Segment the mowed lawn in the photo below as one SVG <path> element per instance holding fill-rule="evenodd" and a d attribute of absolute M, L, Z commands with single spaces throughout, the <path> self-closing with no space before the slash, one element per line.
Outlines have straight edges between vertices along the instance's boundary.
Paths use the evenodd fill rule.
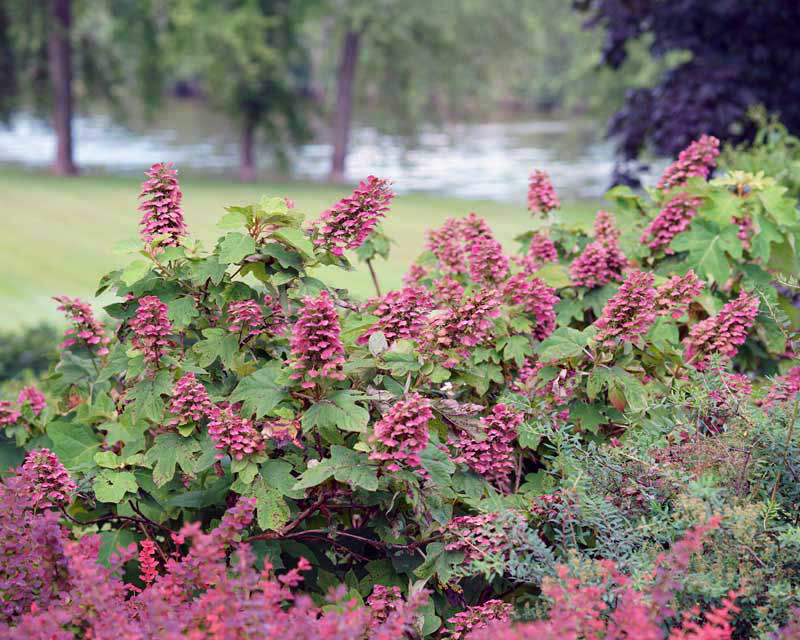
<path fill-rule="evenodd" d="M 66 179 L 12 168 L 0 170 L 0 274 L 0 328 L 14 328 L 44 321 L 61 322 L 52 295 L 82 296 L 98 306 L 109 300 L 94 300 L 93 295 L 100 276 L 124 265 L 128 257 L 115 254 L 114 246 L 121 241 L 137 237 L 139 217 L 137 197 L 140 179 L 135 176 L 92 175 Z M 378 260 L 376 269 L 383 288 L 399 287 L 403 273 L 424 247 L 425 230 L 439 225 L 448 217 L 461 217 L 472 211 L 486 218 L 507 251 L 516 251 L 513 237 L 531 228 L 533 221 L 522 202 L 518 204 L 451 198 L 419 194 L 397 195 L 383 226 L 395 242 L 389 261 Z M 181 178 L 185 218 L 191 233 L 209 248 L 220 233 L 215 225 L 227 205 L 254 203 L 263 195 L 290 196 L 310 220 L 348 193 L 353 186 L 295 182 L 243 184 L 215 177 L 190 176 Z M 353 273 L 330 268 L 322 275 L 333 285 L 350 289 L 355 295 L 368 296 L 373 290 L 366 266 L 357 264 Z M 561 215 L 582 226 L 589 224 L 600 202 L 566 203 Z"/>

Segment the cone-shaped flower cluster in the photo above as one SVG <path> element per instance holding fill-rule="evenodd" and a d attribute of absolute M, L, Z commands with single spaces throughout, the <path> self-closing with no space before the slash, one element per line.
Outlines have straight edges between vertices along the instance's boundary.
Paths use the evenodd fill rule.
<path fill-rule="evenodd" d="M 428 250 L 432 251 L 438 262 L 440 271 L 444 273 L 465 273 L 467 269 L 461 238 L 461 223 L 454 218 L 447 218 L 441 227 L 427 231 L 428 238 L 426 245 Z"/>
<path fill-rule="evenodd" d="M 176 382 L 168 407 L 168 411 L 175 416 L 169 422 L 169 426 L 178 426 L 198 422 L 210 415 L 213 407 L 206 390 L 202 383 L 196 379 L 193 373 L 187 373 Z"/>
<path fill-rule="evenodd" d="M 663 284 L 656 289 L 655 308 L 659 315 L 669 314 L 675 321 L 686 313 L 693 299 L 701 293 L 705 287 L 705 283 L 697 277 L 693 270 L 689 270 L 684 276 L 672 276 Z"/>
<path fill-rule="evenodd" d="M 708 318 L 694 325 L 684 342 L 686 359 L 691 361 L 694 367 L 701 371 L 705 371 L 713 354 L 718 354 L 726 358 L 731 358 L 736 354 L 740 345 L 744 343 L 758 313 L 759 301 L 757 297 L 742 290 L 738 298 L 729 301 L 717 315 Z"/>
<path fill-rule="evenodd" d="M 382 332 L 390 346 L 396 339 L 418 339 L 427 321 L 427 313 L 434 308 L 434 302 L 429 292 L 421 287 L 403 288 L 399 291 L 390 291 L 377 301 L 377 306 L 370 312 L 380 319 L 362 336 L 358 339 L 359 343 L 364 344 L 368 342 L 369 336 L 378 331 Z"/>
<path fill-rule="evenodd" d="M 536 271 L 544 264 L 558 261 L 558 254 L 555 245 L 549 237 L 543 232 L 537 232 L 532 235 L 527 254 L 521 258 L 517 258 L 516 261 L 525 271 L 530 272 Z"/>
<path fill-rule="evenodd" d="M 445 550 L 464 552 L 464 564 L 469 565 L 473 559 L 482 559 L 485 555 L 496 554 L 504 554 L 509 551 L 510 541 L 508 534 L 508 525 L 513 523 L 518 515 L 519 521 L 524 521 L 522 514 L 514 514 L 515 518 L 506 519 L 504 524 L 499 513 L 488 513 L 475 516 L 462 516 L 454 518 L 445 526 Z"/>
<path fill-rule="evenodd" d="M 499 599 L 491 599 L 480 605 L 472 606 L 448 619 L 447 623 L 451 628 L 445 632 L 444 637 L 450 640 L 465 640 L 474 631 L 488 628 L 491 624 L 510 621 L 514 606 Z"/>
<path fill-rule="evenodd" d="M 511 305 L 519 305 L 536 323 L 532 333 L 534 339 L 541 341 L 548 337 L 554 330 L 556 325 L 555 305 L 560 301 L 553 288 L 548 286 L 540 279 L 535 277 L 530 277 L 523 273 L 517 273 L 506 281 L 503 287 L 503 296 Z"/>
<path fill-rule="evenodd" d="M 597 215 L 594 224 L 595 240 L 587 245 L 579 257 L 574 260 L 570 266 L 570 277 L 575 285 L 590 288 L 602 286 L 610 282 L 621 280 L 621 274 L 627 263 L 627 259 L 618 246 L 618 240 L 620 233 L 616 227 L 614 218 L 610 213 L 600 210 Z"/>
<path fill-rule="evenodd" d="M 81 341 L 90 349 L 97 348 L 96 355 L 101 356 L 109 353 L 107 346 L 110 342 L 109 338 L 105 335 L 105 329 L 103 324 L 95 319 L 90 306 L 78 298 L 71 299 L 65 295 L 52 298 L 61 304 L 57 309 L 64 312 L 72 322 L 73 326 L 65 331 L 64 339 L 60 346 L 64 349 Z"/>
<path fill-rule="evenodd" d="M 560 202 L 556 195 L 555 190 L 549 176 L 546 172 L 539 170 L 535 170 L 531 175 L 529 179 L 528 202 L 528 208 L 533 213 L 537 212 L 545 214 L 551 210 L 560 207 Z"/>
<path fill-rule="evenodd" d="M 498 285 L 505 280 L 508 275 L 508 258 L 504 255 L 502 245 L 492 236 L 477 236 L 469 245 L 469 269 L 472 280 L 477 283 Z"/>
<path fill-rule="evenodd" d="M 428 425 L 433 416 L 430 401 L 417 393 L 413 393 L 402 400 L 396 402 L 385 416 L 375 425 L 373 440 L 381 445 L 381 450 L 370 453 L 370 459 L 388 462 L 387 471 L 398 471 L 404 466 L 421 469 L 421 460 L 419 454 L 426 448 L 429 438 Z"/>
<path fill-rule="evenodd" d="M 637 271 L 631 272 L 616 294 L 606 303 L 600 318 L 594 323 L 598 330 L 595 340 L 606 346 L 614 346 L 618 340 L 632 342 L 644 335 L 656 320 L 657 316 L 654 305 L 657 292 L 653 286 L 654 276 L 651 272 Z"/>
<path fill-rule="evenodd" d="M 44 395 L 34 386 L 27 386 L 22 389 L 19 394 L 17 400 L 17 404 L 21 407 L 25 406 L 26 404 L 30 406 L 34 414 L 38 416 L 42 412 L 46 406 L 46 400 Z"/>
<path fill-rule="evenodd" d="M 720 142 L 716 137 L 703 135 L 680 153 L 678 159 L 667 168 L 657 184 L 658 188 L 667 189 L 684 184 L 690 177 L 699 176 L 707 179 L 712 169 L 716 166 L 716 158 L 719 154 L 719 148 Z"/>
<path fill-rule="evenodd" d="M 18 474 L 27 482 L 35 508 L 60 507 L 68 505 L 71 500 L 71 494 L 76 491 L 76 486 L 69 474 L 56 455 L 48 449 L 42 448 L 28 453 Z"/>
<path fill-rule="evenodd" d="M 420 280 L 428 274 L 428 269 L 418 264 L 412 264 L 404 275 L 402 281 L 403 285 L 406 287 L 414 287 L 418 286 Z"/>
<path fill-rule="evenodd" d="M 468 247 L 479 238 L 494 238 L 493 234 L 486 220 L 471 211 L 467 216 L 460 221 L 461 235 L 466 246 Z"/>
<path fill-rule="evenodd" d="M 700 203 L 701 199 L 691 197 L 687 194 L 681 193 L 669 201 L 659 213 L 649 224 L 640 238 L 640 242 L 647 245 L 653 251 L 663 249 L 666 255 L 671 255 L 675 253 L 669 246 L 674 237 L 688 229 Z"/>
<path fill-rule="evenodd" d="M 510 478 L 514 469 L 513 442 L 517 436 L 517 430 L 523 419 L 523 414 L 511 410 L 504 404 L 496 404 L 487 417 L 481 420 L 485 439 L 478 441 L 465 432 L 455 443 L 459 454 L 453 461 L 466 464 L 470 469 L 483 476 L 502 491 L 508 492 L 510 487 Z"/>
<path fill-rule="evenodd" d="M 754 231 L 754 224 L 752 216 L 746 212 L 741 216 L 733 216 L 731 221 L 738 225 L 739 229 L 737 233 L 737 236 L 745 250 L 750 250 L 752 243 L 752 238 Z"/>
<path fill-rule="evenodd" d="M 274 333 L 280 333 L 286 324 L 279 301 L 275 300 L 270 295 L 265 295 L 264 302 L 271 315 L 266 316 L 256 300 L 245 300 L 228 303 L 229 329 L 232 333 L 240 333 L 244 340 L 269 332 Z"/>
<path fill-rule="evenodd" d="M 362 245 L 367 238 L 374 230 L 380 219 L 384 217 L 395 194 L 390 188 L 388 181 L 370 175 L 366 180 L 361 182 L 351 195 L 341 200 L 331 208 L 321 214 L 318 220 L 313 223 L 314 243 L 338 256 L 343 256 L 345 249 L 356 249 Z"/>
<path fill-rule="evenodd" d="M 339 319 L 331 299 L 325 290 L 316 298 L 306 297 L 298 319 L 294 326 L 291 341 L 292 366 L 295 370 L 290 378 L 302 381 L 302 387 L 311 388 L 321 379 L 343 379 L 344 375 L 341 370 L 344 360 L 344 349 L 340 339 Z"/>
<path fill-rule="evenodd" d="M 432 294 L 437 305 L 446 307 L 455 308 L 460 304 L 464 296 L 465 291 L 463 287 L 459 282 L 449 275 L 446 275 L 433 282 L 432 289 Z"/>
<path fill-rule="evenodd" d="M 396 611 L 404 602 L 403 595 L 401 590 L 398 586 L 387 587 L 377 584 L 373 588 L 372 592 L 366 601 L 366 606 L 371 612 L 375 623 L 379 624 L 384 622 L 392 612 Z"/>
<path fill-rule="evenodd" d="M 233 460 L 240 460 L 250 455 L 264 451 L 266 447 L 266 442 L 263 436 L 254 426 L 252 421 L 241 417 L 235 413 L 231 407 L 212 407 L 208 429 L 209 436 L 215 443 L 215 448 L 222 452 L 217 454 L 217 458 L 222 458 L 227 453 Z"/>
<path fill-rule="evenodd" d="M 142 183 L 142 190 L 139 197 L 145 199 L 138 209 L 145 212 L 140 223 L 141 228 L 140 233 L 144 242 L 149 244 L 158 236 L 167 236 L 160 241 L 164 246 L 178 246 L 181 240 L 187 233 L 181 207 L 182 194 L 176 177 L 177 171 L 171 168 L 171 164 L 156 163 L 146 174 L 149 179 Z"/>
<path fill-rule="evenodd" d="M 607 246 L 611 244 L 616 244 L 621 234 L 620 230 L 616 227 L 616 219 L 610 212 L 603 210 L 598 210 L 593 225 L 595 239 Z"/>
<path fill-rule="evenodd" d="M 21 413 L 10 402 L 6 401 L 0 400 L 0 427 L 3 427 L 15 424 L 21 417 Z"/>
<path fill-rule="evenodd" d="M 800 366 L 793 368 L 784 375 L 776 378 L 770 388 L 766 397 L 763 402 L 763 406 L 769 407 L 789 401 L 793 401 L 800 392 Z"/>
<path fill-rule="evenodd" d="M 133 346 L 143 353 L 145 362 L 157 366 L 165 350 L 170 344 L 168 338 L 172 330 L 168 317 L 168 306 L 155 296 L 145 296 L 139 300 L 136 315 L 128 322 L 133 332 Z"/>

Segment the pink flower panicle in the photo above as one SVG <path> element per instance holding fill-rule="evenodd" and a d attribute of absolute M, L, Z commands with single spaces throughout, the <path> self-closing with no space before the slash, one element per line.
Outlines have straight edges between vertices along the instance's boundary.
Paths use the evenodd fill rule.
<path fill-rule="evenodd" d="M 685 358 L 691 361 L 694 367 L 701 371 L 706 370 L 713 354 L 718 354 L 725 358 L 732 358 L 737 352 L 740 345 L 744 343 L 758 313 L 760 299 L 742 290 L 739 297 L 728 302 L 718 314 L 695 324 L 684 341 L 685 347 Z"/>
<path fill-rule="evenodd" d="M 150 585 L 158 578 L 158 562 L 155 556 L 156 550 L 156 545 L 151 539 L 145 539 L 140 544 L 139 560 L 140 570 L 140 576 L 145 585 Z"/>
<path fill-rule="evenodd" d="M 22 389 L 19 394 L 17 400 L 17 404 L 21 407 L 25 406 L 26 404 L 30 406 L 33 413 L 37 416 L 46 408 L 46 400 L 44 395 L 34 386 L 27 386 Z"/>
<path fill-rule="evenodd" d="M 719 148 L 720 142 L 716 137 L 704 135 L 697 140 L 693 142 L 679 154 L 678 159 L 667 168 L 657 184 L 658 189 L 669 189 L 686 183 L 689 178 L 697 176 L 707 179 L 712 169 L 716 166 L 716 158 L 719 154 Z"/>
<path fill-rule="evenodd" d="M 514 606 L 497 599 L 493 599 L 477 606 L 472 606 L 450 618 L 447 622 L 452 627 L 444 636 L 450 640 L 466 640 L 473 631 L 484 629 L 495 623 L 504 623 L 510 621 Z"/>
<path fill-rule="evenodd" d="M 552 210 L 560 207 L 560 202 L 556 194 L 549 176 L 546 172 L 539 170 L 535 170 L 531 175 L 529 179 L 528 202 L 528 208 L 532 213 L 537 212 L 545 214 Z"/>
<path fill-rule="evenodd" d="M 477 236 L 469 245 L 469 269 L 472 280 L 477 283 L 498 285 L 507 278 L 509 269 L 508 258 L 504 255 L 502 245 L 491 236 Z"/>
<path fill-rule="evenodd" d="M 166 246 L 179 246 L 182 237 L 187 236 L 187 229 L 185 225 L 181 206 L 182 194 L 176 176 L 178 171 L 172 168 L 172 164 L 156 163 L 146 174 L 149 179 L 142 183 L 142 190 L 139 197 L 146 200 L 138 207 L 144 214 L 140 223 L 141 229 L 140 233 L 144 243 L 151 243 L 157 236 L 166 236 L 160 243 Z"/>
<path fill-rule="evenodd" d="M 752 216 L 745 211 L 742 216 L 733 216 L 731 221 L 738 225 L 739 229 L 737 233 L 737 236 L 745 250 L 750 250 L 752 243 L 752 237 L 754 233 L 754 224 Z"/>
<path fill-rule="evenodd" d="M 502 289 L 503 296 L 510 304 L 520 306 L 526 314 L 532 317 L 536 323 L 533 333 L 534 339 L 541 341 L 548 337 L 555 329 L 556 323 L 555 305 L 560 301 L 555 293 L 555 289 L 548 286 L 539 278 L 529 277 L 524 273 L 517 273 L 506 281 Z"/>
<path fill-rule="evenodd" d="M 96 355 L 101 356 L 106 355 L 110 352 L 107 346 L 111 341 L 105 334 L 104 324 L 95 319 L 90 306 L 78 298 L 71 299 L 66 296 L 55 296 L 54 300 L 60 303 L 58 310 L 64 312 L 72 322 L 73 326 L 65 331 L 64 339 L 60 347 L 65 348 L 73 345 L 81 341 L 90 349 L 97 348 Z"/>
<path fill-rule="evenodd" d="M 169 426 L 174 427 L 186 424 L 199 422 L 210 415 L 213 407 L 206 390 L 202 383 L 197 380 L 193 373 L 187 373 L 176 382 L 168 407 L 168 411 L 175 416 L 168 422 Z"/>
<path fill-rule="evenodd" d="M 143 353 L 146 363 L 158 366 L 164 351 L 170 344 L 168 337 L 172 330 L 168 317 L 168 306 L 155 296 L 145 296 L 139 300 L 136 315 L 128 322 L 133 332 L 133 346 Z"/>
<path fill-rule="evenodd" d="M 791 369 L 785 375 L 777 377 L 770 388 L 766 397 L 763 402 L 763 407 L 768 407 L 794 400 L 800 391 L 800 366 Z"/>
<path fill-rule="evenodd" d="M 233 460 L 240 460 L 248 456 L 263 452 L 266 447 L 266 442 L 263 436 L 254 426 L 252 421 L 240 417 L 229 407 L 212 407 L 208 429 L 209 436 L 215 443 L 215 448 L 222 452 L 217 454 L 217 458 L 222 458 L 227 453 Z"/>
<path fill-rule="evenodd" d="M 471 211 L 468 215 L 459 221 L 460 232 L 464 243 L 468 246 L 480 238 L 494 238 L 493 234 L 486 220 Z"/>
<path fill-rule="evenodd" d="M 417 339 L 424 328 L 427 318 L 427 313 L 434 308 L 434 302 L 429 292 L 421 287 L 403 288 L 399 291 L 390 291 L 381 298 L 371 313 L 379 318 L 378 322 L 374 325 L 362 336 L 357 340 L 361 344 L 366 344 L 373 333 L 381 330 L 390 346 L 396 339 Z"/>
<path fill-rule="evenodd" d="M 468 567 L 472 560 L 484 558 L 489 555 L 498 555 L 507 556 L 509 552 L 513 552 L 513 542 L 509 535 L 509 526 L 513 527 L 515 523 L 524 523 L 525 518 L 521 513 L 511 512 L 513 517 L 509 519 L 503 519 L 499 513 L 488 513 L 475 516 L 461 516 L 454 518 L 444 528 L 446 551 L 464 552 L 464 565 Z"/>
<path fill-rule="evenodd" d="M 427 247 L 437 259 L 440 271 L 444 273 L 465 273 L 467 269 L 464 251 L 461 240 L 461 222 L 453 218 L 447 218 L 440 228 L 427 231 Z"/>
<path fill-rule="evenodd" d="M 21 412 L 15 408 L 15 406 L 9 401 L 0 400 L 0 427 L 6 427 L 15 424 L 21 417 Z"/>
<path fill-rule="evenodd" d="M 552 262 L 558 262 L 558 255 L 556 247 L 548 235 L 542 232 L 535 232 L 532 237 L 526 255 L 514 260 L 527 272 L 533 272 L 537 270 L 544 264 Z"/>
<path fill-rule="evenodd" d="M 660 315 L 670 314 L 673 320 L 677 320 L 687 312 L 689 306 L 694 298 L 702 293 L 705 287 L 705 282 L 699 279 L 693 271 L 689 270 L 684 276 L 672 276 L 663 284 L 656 289 L 656 296 L 654 304 L 656 312 Z"/>
<path fill-rule="evenodd" d="M 402 281 L 402 282 L 405 287 L 414 287 L 419 286 L 419 281 L 428 274 L 428 270 L 426 267 L 416 264 L 412 264 L 404 275 Z"/>
<path fill-rule="evenodd" d="M 513 443 L 517 436 L 518 428 L 524 418 L 523 414 L 514 411 L 503 404 L 497 404 L 481 422 L 485 439 L 478 441 L 467 433 L 463 433 L 455 444 L 459 454 L 453 461 L 466 464 L 470 469 L 483 476 L 502 491 L 508 492 L 510 488 L 510 479 L 515 466 Z"/>
<path fill-rule="evenodd" d="M 612 268 L 618 264 L 617 257 L 611 255 L 608 248 L 597 240 L 588 244 L 580 256 L 574 260 L 570 266 L 570 276 L 574 285 L 583 286 L 589 289 L 602 286 L 621 279 L 621 269 Z"/>
<path fill-rule="evenodd" d="M 314 243 L 337 256 L 343 256 L 345 249 L 358 249 L 374 230 L 380 219 L 384 217 L 394 194 L 387 181 L 370 175 L 366 180 L 361 182 L 351 195 L 342 199 L 332 207 L 321 214 L 318 220 L 313 223 Z"/>
<path fill-rule="evenodd" d="M 651 250 L 655 251 L 663 249 L 666 255 L 672 255 L 675 251 L 668 247 L 673 238 L 688 229 L 694 217 L 701 202 L 699 198 L 692 197 L 685 193 L 681 193 L 670 200 L 654 219 L 650 223 L 640 238 L 640 242 L 647 245 Z"/>
<path fill-rule="evenodd" d="M 232 333 L 241 333 L 243 340 L 269 332 L 275 334 L 280 333 L 285 326 L 285 320 L 280 302 L 265 293 L 264 304 L 270 315 L 265 315 L 257 301 L 252 299 L 228 303 L 229 329 Z"/>
<path fill-rule="evenodd" d="M 616 294 L 610 298 L 595 325 L 598 329 L 596 340 L 605 346 L 613 346 L 619 341 L 634 342 L 646 333 L 658 317 L 655 307 L 656 291 L 653 286 L 654 276 L 651 272 L 633 271 L 621 286 Z"/>
<path fill-rule="evenodd" d="M 437 305 L 452 308 L 457 307 L 463 299 L 465 291 L 462 285 L 448 274 L 432 282 L 432 295 Z"/>
<path fill-rule="evenodd" d="M 26 482 L 31 493 L 31 499 L 35 508 L 62 507 L 67 506 L 71 500 L 71 494 L 75 492 L 77 488 L 63 465 L 55 454 L 47 448 L 29 451 L 20 469 L 19 474 Z"/>
<path fill-rule="evenodd" d="M 345 377 L 341 370 L 344 360 L 344 348 L 341 342 L 339 320 L 333 302 L 326 291 L 322 291 L 318 298 L 306 297 L 299 318 L 294 326 L 291 341 L 292 366 L 295 371 L 290 377 L 301 381 L 304 388 L 312 388 L 320 378 L 339 380 Z"/>
<path fill-rule="evenodd" d="M 617 226 L 615 217 L 609 212 L 604 210 L 599 210 L 596 215 L 593 225 L 595 239 L 607 246 L 617 243 L 621 234 Z"/>
<path fill-rule="evenodd" d="M 386 587 L 377 583 L 373 588 L 372 592 L 366 601 L 366 606 L 371 612 L 375 624 L 380 624 L 386 621 L 390 614 L 399 609 L 404 603 L 403 595 L 401 590 L 398 586 Z"/>
<path fill-rule="evenodd" d="M 387 471 L 398 471 L 404 466 L 422 470 L 419 454 L 426 448 L 429 438 L 428 425 L 433 416 L 430 401 L 417 393 L 413 393 L 394 404 L 375 426 L 373 440 L 383 446 L 383 450 L 370 453 L 370 459 L 387 462 Z"/>

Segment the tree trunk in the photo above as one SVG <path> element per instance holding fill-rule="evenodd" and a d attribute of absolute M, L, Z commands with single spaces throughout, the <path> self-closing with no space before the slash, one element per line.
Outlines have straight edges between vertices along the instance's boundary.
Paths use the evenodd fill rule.
<path fill-rule="evenodd" d="M 73 103 L 72 98 L 72 79 L 70 34 L 71 22 L 71 0 L 51 0 L 51 23 L 49 32 L 48 53 L 53 96 L 53 123 L 56 136 L 56 155 L 53 168 L 56 173 L 62 175 L 74 175 L 78 172 L 73 157 L 72 118 Z"/>
<path fill-rule="evenodd" d="M 250 119 L 246 119 L 242 126 L 240 142 L 240 159 L 239 174 L 240 180 L 247 182 L 255 181 L 256 177 L 255 154 L 254 147 L 256 126 Z"/>
<path fill-rule="evenodd" d="M 343 38 L 337 75 L 337 92 L 332 134 L 333 144 L 333 152 L 330 179 L 338 181 L 343 179 L 348 148 L 352 117 L 354 82 L 360 46 L 361 32 L 348 29 Z"/>

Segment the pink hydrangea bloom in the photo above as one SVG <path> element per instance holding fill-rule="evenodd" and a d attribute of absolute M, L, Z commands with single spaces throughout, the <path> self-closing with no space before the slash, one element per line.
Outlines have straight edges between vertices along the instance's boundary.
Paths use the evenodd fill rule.
<path fill-rule="evenodd" d="M 255 429 L 252 421 L 241 417 L 235 413 L 231 407 L 212 407 L 208 429 L 209 436 L 215 443 L 215 448 L 222 452 L 217 454 L 217 458 L 222 458 L 227 453 L 233 460 L 240 460 L 252 454 L 256 454 L 265 450 L 266 442 L 262 434 Z"/>
<path fill-rule="evenodd" d="M 497 285 L 504 281 L 508 275 L 508 258 L 504 255 L 502 245 L 491 236 L 478 236 L 469 243 L 469 270 L 472 280 L 477 283 Z"/>
<path fill-rule="evenodd" d="M 376 302 L 376 306 L 370 312 L 380 319 L 362 336 L 357 340 L 361 344 L 366 344 L 373 333 L 381 330 L 390 346 L 396 339 L 417 339 L 421 333 L 427 321 L 427 315 L 434 307 L 434 302 L 429 292 L 420 286 L 389 292 Z"/>
<path fill-rule="evenodd" d="M 617 227 L 615 218 L 610 212 L 603 210 L 599 210 L 596 215 L 593 225 L 595 239 L 607 246 L 617 243 L 621 233 Z"/>
<path fill-rule="evenodd" d="M 480 238 L 494 238 L 493 234 L 486 220 L 471 211 L 466 217 L 459 221 L 460 232 L 464 242 L 468 246 Z"/>
<path fill-rule="evenodd" d="M 398 471 L 404 466 L 422 470 L 419 454 L 426 448 L 429 438 L 428 425 L 433 416 L 430 401 L 419 394 L 415 392 L 394 404 L 375 426 L 373 440 L 381 445 L 381 450 L 370 453 L 369 459 L 388 462 L 387 471 Z"/>
<path fill-rule="evenodd" d="M 532 278 L 523 273 L 517 273 L 506 281 L 502 289 L 504 298 L 511 304 L 521 306 L 525 312 L 534 319 L 536 324 L 532 336 L 537 340 L 542 341 L 554 331 L 556 323 L 555 305 L 560 301 L 555 293 L 555 289 L 548 286 L 538 278 Z"/>
<path fill-rule="evenodd" d="M 281 332 L 285 326 L 285 321 L 282 309 L 279 302 L 267 294 L 264 297 L 264 304 L 270 313 L 266 316 L 257 301 L 252 299 L 228 303 L 229 330 L 234 333 L 240 333 L 244 340 L 269 332 L 276 334 Z"/>
<path fill-rule="evenodd" d="M 731 221 L 739 226 L 737 236 L 745 250 L 749 250 L 751 247 L 751 242 L 754 231 L 754 224 L 752 216 L 746 212 L 741 216 L 733 216 Z"/>
<path fill-rule="evenodd" d="M 463 286 L 456 280 L 448 275 L 446 275 L 432 282 L 432 294 L 433 298 L 438 305 L 453 308 L 460 304 L 464 296 L 465 291 Z"/>
<path fill-rule="evenodd" d="M 580 255 L 570 264 L 570 276 L 574 285 L 589 288 L 599 287 L 621 279 L 621 269 L 612 268 L 618 261 L 601 242 L 595 241 L 588 244 Z"/>
<path fill-rule="evenodd" d="M 556 195 L 555 191 L 549 176 L 546 172 L 539 170 L 535 170 L 531 175 L 529 179 L 528 202 L 528 209 L 532 212 L 537 212 L 545 214 L 552 210 L 560 207 L 560 202 Z"/>
<path fill-rule="evenodd" d="M 302 387 L 311 388 L 321 379 L 345 379 L 340 367 L 344 364 L 344 349 L 340 339 L 339 319 L 331 299 L 326 291 L 322 291 L 318 298 L 306 297 L 298 319 L 294 326 L 291 341 L 292 366 L 295 370 L 290 378 L 302 381 Z"/>
<path fill-rule="evenodd" d="M 705 287 L 705 282 L 699 279 L 693 271 L 689 270 L 684 276 L 672 276 L 663 284 L 656 289 L 655 310 L 660 315 L 669 314 L 675 321 L 686 313 L 693 299 L 701 293 Z"/>
<path fill-rule="evenodd" d="M 719 148 L 720 142 L 716 137 L 704 135 L 697 140 L 691 143 L 687 148 L 680 152 L 678 159 L 667 168 L 657 184 L 659 189 L 667 189 L 684 184 L 690 177 L 699 176 L 707 179 L 712 169 L 716 166 L 716 158 L 719 154 Z"/>
<path fill-rule="evenodd" d="M 538 270 L 544 264 L 558 261 L 558 254 L 555 245 L 546 233 L 542 232 L 535 232 L 532 237 L 526 255 L 516 260 L 519 265 L 526 271 L 531 272 Z"/>
<path fill-rule="evenodd" d="M 473 516 L 460 516 L 452 519 L 444 528 L 445 549 L 449 551 L 455 551 L 464 553 L 464 565 L 469 566 L 473 559 L 481 559 L 488 555 L 507 555 L 511 550 L 512 542 L 509 537 L 509 525 L 523 524 L 525 519 L 521 513 L 511 512 L 512 518 L 500 518 L 500 513 L 490 513 Z"/>
<path fill-rule="evenodd" d="M 385 622 L 391 613 L 398 610 L 404 603 L 402 591 L 398 586 L 387 587 L 383 585 L 377 584 L 373 588 L 372 592 L 366 601 L 367 608 L 371 611 L 374 622 L 379 624 Z"/>
<path fill-rule="evenodd" d="M 613 346 L 619 341 L 635 341 L 647 332 L 658 316 L 655 306 L 656 291 L 653 286 L 654 278 L 653 273 L 636 270 L 630 273 L 615 295 L 611 297 L 604 308 L 600 318 L 595 322 L 598 332 L 596 336 L 598 343 L 608 346 Z"/>
<path fill-rule="evenodd" d="M 428 274 L 428 270 L 426 267 L 416 264 L 412 264 L 404 275 L 402 281 L 403 285 L 406 287 L 414 287 L 418 286 L 420 280 Z"/>
<path fill-rule="evenodd" d="M 0 427 L 3 427 L 15 424 L 21 417 L 20 411 L 16 409 L 12 403 L 8 401 L 0 400 Z"/>
<path fill-rule="evenodd" d="M 136 315 L 128 322 L 133 332 L 133 346 L 143 353 L 146 363 L 158 366 L 164 351 L 170 344 L 168 338 L 172 330 L 168 317 L 168 306 L 155 296 L 145 296 L 139 300 Z"/>
<path fill-rule="evenodd" d="M 176 382 L 168 407 L 168 411 L 175 416 L 168 422 L 169 426 L 178 426 L 191 423 L 196 423 L 209 416 L 213 407 L 206 390 L 202 383 L 196 379 L 193 373 L 187 373 Z"/>
<path fill-rule="evenodd" d="M 181 240 L 187 233 L 181 207 L 182 194 L 176 177 L 177 171 L 171 168 L 172 164 L 156 163 L 146 174 L 149 179 L 142 183 L 142 190 L 139 197 L 146 200 L 138 207 L 144 214 L 140 223 L 141 229 L 140 233 L 144 243 L 150 243 L 158 236 L 166 236 L 160 243 L 167 246 L 178 246 Z"/>
<path fill-rule="evenodd" d="M 502 623 L 510 621 L 513 608 L 511 604 L 494 598 L 478 606 L 472 606 L 448 619 L 447 623 L 452 627 L 444 632 L 444 636 L 450 640 L 466 640 L 473 631 L 484 629 L 495 623 Z"/>
<path fill-rule="evenodd" d="M 427 232 L 427 249 L 433 253 L 439 263 L 439 270 L 445 273 L 465 273 L 467 269 L 464 249 L 462 245 L 462 230 L 460 222 L 453 218 L 447 218 L 441 227 Z"/>
<path fill-rule="evenodd" d="M 90 349 L 97 348 L 96 355 L 101 356 L 109 353 L 107 346 L 110 342 L 109 338 L 105 335 L 105 326 L 95 318 L 90 306 L 78 298 L 71 299 L 65 295 L 52 298 L 61 304 L 57 309 L 64 312 L 72 322 L 73 326 L 65 331 L 64 339 L 60 346 L 64 348 L 74 345 L 80 340 Z"/>
<path fill-rule="evenodd" d="M 34 414 L 38 416 L 44 409 L 46 406 L 46 400 L 44 395 L 34 386 L 27 386 L 22 389 L 19 394 L 17 400 L 17 404 L 21 407 L 27 404 L 30 406 Z"/>
<path fill-rule="evenodd" d="M 388 181 L 370 175 L 366 180 L 361 182 L 351 195 L 341 200 L 328 210 L 322 213 L 318 220 L 313 223 L 314 243 L 338 256 L 343 256 L 345 249 L 358 249 L 374 230 L 380 219 L 384 217 L 395 194 L 390 188 Z"/>
<path fill-rule="evenodd" d="M 513 442 L 517 436 L 517 430 L 523 419 L 523 414 L 514 411 L 503 404 L 497 404 L 481 422 L 485 439 L 478 441 L 465 432 L 454 442 L 459 453 L 454 462 L 463 463 L 477 473 L 483 476 L 502 491 L 508 492 L 510 488 L 510 479 L 515 466 Z"/>
<path fill-rule="evenodd" d="M 701 202 L 700 198 L 694 198 L 685 193 L 681 193 L 670 200 L 654 219 L 650 223 L 640 238 L 640 242 L 647 245 L 652 251 L 663 249 L 666 255 L 675 254 L 669 245 L 675 236 L 687 230 Z"/>
<path fill-rule="evenodd" d="M 56 455 L 47 448 L 29 451 L 19 472 L 20 476 L 25 479 L 31 492 L 32 501 L 36 508 L 63 507 L 69 504 L 71 500 L 71 494 L 75 492 L 77 488 L 69 474 Z"/>
<path fill-rule="evenodd" d="M 742 290 L 739 297 L 728 302 L 718 314 L 695 324 L 684 341 L 686 359 L 691 361 L 694 367 L 701 371 L 705 371 L 713 354 L 718 354 L 725 358 L 732 358 L 737 352 L 740 345 L 744 343 L 758 313 L 760 299 Z"/>
<path fill-rule="evenodd" d="M 791 369 L 785 375 L 775 378 L 773 384 L 770 388 L 766 397 L 763 402 L 763 406 L 768 407 L 789 401 L 793 401 L 800 391 L 800 366 Z"/>

